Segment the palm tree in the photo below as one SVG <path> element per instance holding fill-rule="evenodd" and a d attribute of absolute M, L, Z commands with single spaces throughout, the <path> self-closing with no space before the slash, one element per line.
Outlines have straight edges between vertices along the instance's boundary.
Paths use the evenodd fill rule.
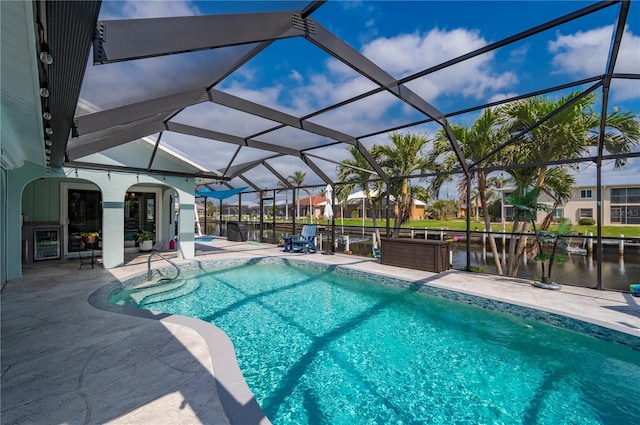
<path fill-rule="evenodd" d="M 571 174 L 562 167 L 544 164 L 548 161 L 577 158 L 587 155 L 590 147 L 597 146 L 599 138 L 600 114 L 596 113 L 594 106 L 597 99 L 597 95 L 591 94 L 578 100 L 571 106 L 554 115 L 522 136 L 523 143 L 512 144 L 505 151 L 505 155 L 510 157 L 510 163 L 535 163 L 542 164 L 531 168 L 510 170 L 518 188 L 522 190 L 530 186 L 539 188 L 553 199 L 556 207 L 570 198 L 573 182 Z M 578 96 L 573 93 L 568 96 L 553 100 L 541 97 L 535 97 L 505 105 L 501 110 L 504 114 L 507 128 L 511 134 L 518 134 Z M 605 149 L 611 153 L 627 153 L 631 151 L 631 147 L 640 143 L 640 123 L 632 111 L 624 112 L 617 109 L 606 116 L 604 142 Z M 520 238 L 517 248 L 510 245 L 510 259 L 509 274 L 516 275 L 520 258 L 524 251 L 526 238 Z M 546 230 L 552 221 L 552 211 L 542 222 L 542 229 Z M 522 232 L 527 231 L 528 223 L 522 223 Z M 624 166 L 624 161 L 618 160 L 615 167 Z M 511 244 L 517 243 L 512 239 Z"/>
<path fill-rule="evenodd" d="M 409 219 L 412 200 L 412 188 L 409 176 L 416 172 L 426 172 L 429 164 L 423 151 L 430 140 L 426 135 L 392 133 L 388 136 L 392 145 L 375 145 L 372 149 L 372 154 L 378 161 L 381 166 L 390 177 L 390 192 L 394 195 L 396 200 L 394 230 L 394 236 L 398 236 L 401 225 Z"/>
<path fill-rule="evenodd" d="M 452 124 L 451 127 L 462 148 L 465 157 L 470 160 L 477 161 L 483 158 L 497 148 L 502 141 L 506 139 L 506 131 L 503 125 L 503 120 L 499 109 L 486 109 L 478 119 L 469 127 L 461 126 Z M 491 232 L 491 223 L 487 200 L 487 176 L 485 171 L 478 171 L 471 176 L 470 182 L 464 175 L 458 181 L 458 187 L 462 198 L 466 200 L 466 191 L 474 179 L 477 179 L 476 185 L 483 215 L 485 227 L 489 233 L 489 242 L 498 274 L 502 275 L 503 271 L 494 236 Z M 428 161 L 436 170 L 449 171 L 460 168 L 457 157 L 445 132 L 442 130 L 437 133 L 433 148 L 430 153 Z M 502 153 L 500 152 L 483 161 L 482 166 L 493 166 L 502 164 Z M 433 193 L 438 193 L 444 181 L 444 177 L 437 177 L 431 181 L 431 189 Z"/>
<path fill-rule="evenodd" d="M 374 172 L 370 164 L 356 147 L 349 145 L 346 149 L 350 157 L 341 161 L 337 168 L 337 178 L 339 182 L 344 183 L 335 195 L 342 195 L 338 198 L 345 201 L 349 193 L 358 187 L 362 190 L 366 197 L 367 207 L 374 211 L 380 199 L 380 182 L 368 182 Z M 375 211 L 372 218 L 374 227 L 377 232 L 377 219 Z M 373 196 L 374 192 L 376 196 Z"/>
<path fill-rule="evenodd" d="M 306 174 L 301 171 L 295 171 L 293 175 L 288 176 L 287 180 L 296 188 L 296 217 L 299 218 L 300 216 L 300 205 L 299 201 L 300 197 L 300 186 L 303 184 Z M 308 195 L 309 191 L 305 189 Z"/>
<path fill-rule="evenodd" d="M 288 215 L 288 194 L 289 186 L 284 182 L 278 179 L 277 186 L 279 188 L 276 193 L 280 193 L 284 192 L 285 194 L 285 219 L 287 222 L 289 218 Z"/>

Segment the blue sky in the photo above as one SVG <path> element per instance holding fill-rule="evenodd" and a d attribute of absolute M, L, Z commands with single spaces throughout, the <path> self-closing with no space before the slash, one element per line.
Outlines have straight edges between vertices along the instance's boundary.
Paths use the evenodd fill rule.
<path fill-rule="evenodd" d="M 593 3 L 573 1 L 408 1 L 330 1 L 316 11 L 311 17 L 395 77 L 401 78 Z M 445 113 L 604 73 L 614 24 L 619 8 L 614 6 L 514 44 L 408 83 L 408 87 Z M 274 43 L 215 88 L 265 104 L 296 116 L 301 116 L 375 87 L 372 83 L 301 38 Z M 177 91 L 194 83 L 180 78 L 185 69 L 200 69 L 196 73 L 206 82 L 206 66 L 215 66 L 214 52 L 200 52 L 185 56 L 174 75 L 167 65 L 176 58 L 162 58 L 120 65 L 116 64 L 89 69 L 82 96 L 104 109 L 145 96 L 142 87 L 157 95 Z M 103 1 L 100 19 L 116 19 L 291 10 L 300 10 L 307 2 L 238 1 L 230 2 Z M 413 122 L 424 117 L 389 94 L 381 93 L 337 111 L 316 117 L 313 121 L 359 137 L 383 128 Z M 213 105 L 201 105 L 179 119 L 186 123 L 226 128 L 227 132 L 245 137 L 270 125 L 259 120 L 247 120 L 233 112 L 219 110 Z M 640 3 L 632 2 L 616 72 L 640 73 Z M 614 81 L 609 105 L 640 112 L 640 80 Z M 162 139 L 211 168 L 221 168 L 224 155 L 206 155 L 203 146 L 184 136 L 166 135 Z M 264 136 L 263 141 L 290 139 L 296 146 L 318 144 L 319 140 L 306 139 L 293 129 Z M 301 161 L 284 160 L 278 164 L 285 176 L 298 169 L 308 171 Z M 317 154 L 340 160 L 344 155 L 344 146 L 317 150 Z M 470 124 L 479 115 L 475 112 L 450 118 L 453 123 Z M 106 84 L 118 80 L 122 91 L 105 95 Z M 366 146 L 387 141 L 385 134 L 361 140 Z M 425 125 L 406 130 L 434 134 L 438 127 Z M 321 164 L 330 176 L 335 175 L 335 164 Z M 638 172 L 640 167 L 634 159 L 626 172 Z M 245 152 L 247 160 L 259 157 L 259 152 Z M 320 183 L 309 170 L 309 183 Z M 263 185 L 263 175 L 251 176 Z M 273 179 L 264 181 L 264 185 L 274 187 Z"/>

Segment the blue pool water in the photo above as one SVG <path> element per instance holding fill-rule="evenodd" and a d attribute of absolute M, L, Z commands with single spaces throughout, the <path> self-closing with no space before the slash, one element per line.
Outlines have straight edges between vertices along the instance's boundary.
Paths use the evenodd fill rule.
<path fill-rule="evenodd" d="M 637 424 L 640 411 L 637 388 L 640 383 L 640 353 L 625 346 L 611 343 L 525 319 L 421 293 L 412 288 L 393 287 L 327 270 L 278 264 L 243 264 L 216 269 L 196 276 L 185 273 L 182 282 L 149 287 L 130 287 L 112 296 L 112 302 L 200 318 L 221 327 L 233 341 L 241 369 L 260 406 L 274 424 L 529 424 Z"/>

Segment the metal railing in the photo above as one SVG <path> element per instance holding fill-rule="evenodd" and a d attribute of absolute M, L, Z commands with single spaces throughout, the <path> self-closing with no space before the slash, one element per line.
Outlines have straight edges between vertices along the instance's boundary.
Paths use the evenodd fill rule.
<path fill-rule="evenodd" d="M 152 277 L 151 264 L 151 260 L 154 255 L 156 255 L 160 257 L 169 263 L 176 269 L 177 273 L 175 277 L 171 278 L 164 277 L 159 280 L 167 280 L 169 281 L 177 279 L 180 275 L 180 270 L 179 266 L 159 252 L 155 251 L 152 251 L 148 258 L 148 264 L 147 281 L 151 281 Z"/>

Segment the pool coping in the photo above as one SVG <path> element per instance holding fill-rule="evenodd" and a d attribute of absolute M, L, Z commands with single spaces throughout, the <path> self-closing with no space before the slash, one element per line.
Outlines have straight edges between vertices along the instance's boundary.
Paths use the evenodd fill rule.
<path fill-rule="evenodd" d="M 137 275 L 122 282 L 109 283 L 102 286 L 89 296 L 88 301 L 95 308 L 113 313 L 126 315 L 180 325 L 188 327 L 199 333 L 206 342 L 210 355 L 218 397 L 230 424 L 245 425 L 270 425 L 271 423 L 258 404 L 252 392 L 249 388 L 238 365 L 233 344 L 227 335 L 219 328 L 213 324 L 192 317 L 177 315 L 115 304 L 108 301 L 109 296 L 113 293 L 114 288 L 123 287 L 123 283 L 130 282 L 134 283 L 146 279 L 146 275 Z"/>
<path fill-rule="evenodd" d="M 379 283 L 417 291 L 439 297 L 517 316 L 526 319 L 538 321 L 570 331 L 627 346 L 640 352 L 640 338 L 625 329 L 615 329 L 611 324 L 587 317 L 580 317 L 566 312 L 481 294 L 470 291 L 464 292 L 446 287 L 442 284 L 434 282 L 442 277 L 442 273 L 416 279 L 398 278 L 387 273 L 371 270 L 362 271 L 348 264 L 329 264 L 316 261 L 306 256 L 302 259 L 298 257 L 289 258 L 266 256 L 225 259 L 210 259 L 180 264 L 182 271 L 222 267 L 248 263 L 265 264 L 281 264 L 309 267 L 324 270 L 331 269 L 336 272 L 359 278 L 365 278 Z M 97 308 L 115 313 L 123 314 L 187 326 L 198 332 L 205 340 L 209 350 L 219 399 L 231 424 L 267 424 L 271 423 L 258 404 L 247 384 L 238 365 L 233 344 L 227 335 L 215 325 L 198 319 L 113 304 L 108 301 L 109 296 L 127 287 L 146 280 L 146 274 L 137 274 L 126 279 L 102 286 L 89 297 L 90 304 Z M 167 267 L 152 270 L 153 277 L 164 277 L 172 274 L 174 269 Z"/>

